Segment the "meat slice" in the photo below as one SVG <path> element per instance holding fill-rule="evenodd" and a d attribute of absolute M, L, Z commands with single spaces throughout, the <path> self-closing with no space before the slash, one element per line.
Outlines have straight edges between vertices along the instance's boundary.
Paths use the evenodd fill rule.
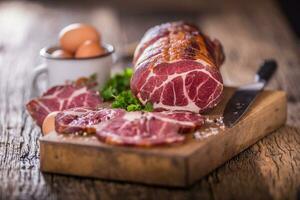
<path fill-rule="evenodd" d="M 147 114 L 151 115 L 156 118 L 169 123 L 175 124 L 178 126 L 180 134 L 181 133 L 185 133 L 193 131 L 198 128 L 200 128 L 204 123 L 204 118 L 202 115 L 195 113 L 183 111 L 165 111 L 161 112 L 157 112 L 149 113 Z"/>
<path fill-rule="evenodd" d="M 203 118 L 199 114 L 178 112 L 171 113 L 167 112 L 155 112 L 151 113 L 137 112 L 127 112 L 126 114 L 115 118 L 107 122 L 102 124 L 102 126 L 97 129 L 97 135 L 100 140 L 106 143 L 117 145 L 134 146 L 141 146 L 145 147 L 166 144 L 171 144 L 185 141 L 185 136 L 179 133 L 180 131 L 185 130 L 190 130 L 199 126 L 203 123 Z"/>
<path fill-rule="evenodd" d="M 44 120 L 48 114 L 55 111 L 59 111 L 64 110 L 69 108 L 80 107 L 91 107 L 95 108 L 101 104 L 102 102 L 99 95 L 96 91 L 92 90 L 85 86 L 79 86 L 72 84 L 66 84 L 68 85 L 55 86 L 51 88 L 47 91 L 40 97 L 33 99 L 26 104 L 26 107 L 29 113 L 39 126 L 41 127 Z"/>
<path fill-rule="evenodd" d="M 224 56 L 222 48 L 220 44 L 217 40 L 212 41 L 195 26 L 182 22 L 174 22 L 160 25 L 148 30 L 135 51 L 134 61 L 135 69 L 131 82 L 131 90 L 139 99 L 144 104 L 151 102 L 156 110 L 180 110 L 200 113 L 217 105 L 220 100 L 223 89 L 223 84 L 221 75 L 218 69 L 224 60 Z"/>
<path fill-rule="evenodd" d="M 123 115 L 125 114 L 125 110 L 120 109 L 98 108 L 87 108 L 82 107 L 78 108 L 73 108 L 62 111 L 57 114 L 55 118 L 55 128 L 56 132 L 61 133 L 81 133 L 85 132 L 91 134 L 92 134 L 96 133 L 96 129 L 100 124 L 104 122 Z"/>

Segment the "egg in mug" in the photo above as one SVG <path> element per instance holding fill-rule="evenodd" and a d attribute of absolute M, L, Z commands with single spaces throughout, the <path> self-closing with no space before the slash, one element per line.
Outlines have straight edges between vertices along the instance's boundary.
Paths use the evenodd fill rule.
<path fill-rule="evenodd" d="M 60 49 L 56 49 L 58 50 L 53 51 L 51 55 L 54 57 L 61 58 L 72 58 L 73 56 L 70 52 Z"/>
<path fill-rule="evenodd" d="M 93 40 L 90 40 L 86 41 L 78 47 L 75 54 L 75 58 L 84 58 L 98 56 L 105 53 L 105 52 L 104 48 L 101 47 L 98 42 L 92 41 Z"/>
<path fill-rule="evenodd" d="M 101 40 L 101 36 L 95 27 L 91 26 L 91 25 L 79 23 L 74 23 L 76 24 L 71 24 L 62 29 L 59 34 L 59 41 L 61 49 L 54 51 L 51 55 L 56 58 L 86 58 L 98 56 L 106 53 L 105 49 L 102 46 Z"/>

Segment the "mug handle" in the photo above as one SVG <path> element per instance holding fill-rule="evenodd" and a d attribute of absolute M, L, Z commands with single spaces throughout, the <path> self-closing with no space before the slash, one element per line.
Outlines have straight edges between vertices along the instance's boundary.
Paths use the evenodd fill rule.
<path fill-rule="evenodd" d="M 34 68 L 31 81 L 31 87 L 32 87 L 34 91 L 38 91 L 39 89 L 37 85 L 37 81 L 39 76 L 42 74 L 48 73 L 48 71 L 47 67 L 45 63 L 39 65 L 35 68 Z"/>

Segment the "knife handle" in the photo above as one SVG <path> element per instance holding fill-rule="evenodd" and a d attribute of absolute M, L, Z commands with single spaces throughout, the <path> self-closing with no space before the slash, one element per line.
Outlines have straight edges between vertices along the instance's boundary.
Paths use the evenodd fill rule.
<path fill-rule="evenodd" d="M 255 81 L 258 82 L 262 82 L 267 83 L 272 76 L 275 72 L 277 68 L 277 62 L 275 60 L 271 59 L 269 60 L 265 60 L 265 62 L 261 66 L 257 72 L 255 77 Z"/>

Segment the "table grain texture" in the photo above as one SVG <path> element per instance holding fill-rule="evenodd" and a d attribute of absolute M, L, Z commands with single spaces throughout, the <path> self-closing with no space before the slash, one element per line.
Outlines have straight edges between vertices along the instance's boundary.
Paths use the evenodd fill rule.
<path fill-rule="evenodd" d="M 275 2 L 270 0 L 242 1 L 196 1 L 189 0 L 181 1 L 163 1 L 155 0 L 154 2 L 133 0 L 127 2 L 113 0 L 110 4 L 86 0 L 80 4 L 73 1 L 66 3 L 55 2 L 19 1 L 6 1 L 0 2 L 0 199 L 298 199 L 300 191 L 300 64 L 299 44 L 286 19 Z M 96 179 L 82 178 L 41 173 L 39 169 L 39 138 L 42 133 L 25 111 L 24 104 L 30 99 L 31 89 L 29 82 L 32 70 L 40 61 L 38 54 L 39 49 L 45 46 L 57 43 L 57 35 L 60 29 L 69 23 L 78 22 L 87 22 L 93 24 L 102 32 L 104 41 L 114 44 L 118 51 L 125 45 L 135 41 L 140 38 L 147 28 L 159 23 L 179 19 L 189 20 L 198 24 L 208 35 L 218 38 L 223 44 L 227 58 L 221 70 L 226 84 L 234 87 L 251 81 L 260 63 L 266 58 L 275 58 L 279 64 L 278 72 L 269 84 L 267 89 L 285 90 L 288 95 L 288 117 L 287 124 L 260 141 L 208 175 L 188 189 L 176 189 L 117 182 Z M 115 68 L 129 66 L 129 63 L 118 63 Z"/>

